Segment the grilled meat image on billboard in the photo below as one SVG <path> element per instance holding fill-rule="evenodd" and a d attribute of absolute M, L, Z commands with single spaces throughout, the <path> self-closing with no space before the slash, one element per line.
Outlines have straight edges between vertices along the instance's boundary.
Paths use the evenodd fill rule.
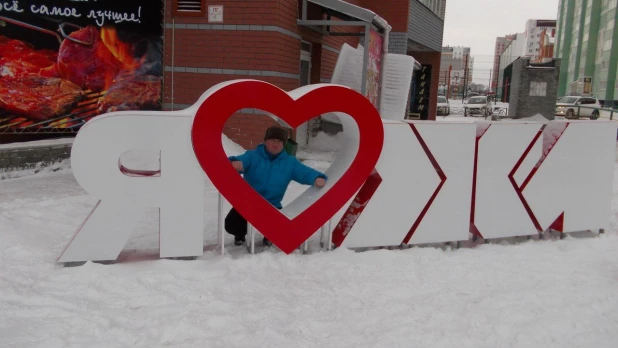
<path fill-rule="evenodd" d="M 163 1 L 130 0 L 119 2 L 108 0 L 85 0 L 81 1 L 59 0 L 14 0 L 0 3 L 0 132 L 75 132 L 91 118 L 106 112 L 129 110 L 161 110 L 162 67 Z"/>

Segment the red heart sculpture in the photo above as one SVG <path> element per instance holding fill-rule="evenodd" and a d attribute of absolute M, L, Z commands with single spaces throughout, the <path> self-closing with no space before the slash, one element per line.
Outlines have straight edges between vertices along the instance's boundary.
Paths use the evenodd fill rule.
<path fill-rule="evenodd" d="M 311 90 L 295 100 L 284 91 L 273 85 L 265 82 L 252 80 L 240 80 L 223 86 L 213 92 L 204 100 L 196 114 L 192 129 L 192 141 L 195 154 L 200 164 L 214 185 L 229 202 L 259 231 L 285 253 L 291 253 L 328 221 L 359 189 L 374 169 L 382 149 L 384 134 L 382 122 L 377 110 L 365 97 L 351 89 L 335 85 L 324 85 Z M 262 197 L 236 172 L 225 154 L 221 140 L 224 125 L 229 117 L 243 108 L 253 108 L 265 111 L 278 116 L 294 128 L 316 116 L 331 112 L 340 112 L 350 115 L 358 125 L 360 136 L 358 152 L 347 171 L 324 195 L 308 208 L 293 219 L 289 219 Z"/>

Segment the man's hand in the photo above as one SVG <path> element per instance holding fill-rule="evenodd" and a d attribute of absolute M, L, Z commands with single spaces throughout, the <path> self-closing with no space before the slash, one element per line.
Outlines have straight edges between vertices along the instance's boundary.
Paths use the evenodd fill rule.
<path fill-rule="evenodd" d="M 238 171 L 243 171 L 243 163 L 240 161 L 233 161 L 231 162 L 234 168 Z"/>
<path fill-rule="evenodd" d="M 320 187 L 320 188 L 325 186 L 326 182 L 324 178 L 317 178 L 314 183 L 314 184 L 316 187 Z"/>

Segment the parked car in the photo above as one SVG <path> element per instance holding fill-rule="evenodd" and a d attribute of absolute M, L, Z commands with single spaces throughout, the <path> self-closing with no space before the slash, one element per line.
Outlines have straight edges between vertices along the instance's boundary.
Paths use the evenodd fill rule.
<path fill-rule="evenodd" d="M 450 115 L 450 105 L 448 99 L 444 96 L 438 96 L 437 111 L 437 115 L 440 116 L 446 116 Z"/>
<path fill-rule="evenodd" d="M 599 115 L 599 109 L 601 106 L 598 100 L 592 97 L 572 96 L 564 96 L 557 101 L 555 115 L 558 116 L 563 116 L 568 119 L 575 119 L 581 117 L 588 117 L 593 120 L 598 119 Z"/>
<path fill-rule="evenodd" d="M 464 106 L 464 116 L 474 116 L 478 115 L 479 116 L 488 117 L 492 116 L 492 103 L 488 100 L 487 96 L 476 96 L 468 99 L 468 100 Z"/>

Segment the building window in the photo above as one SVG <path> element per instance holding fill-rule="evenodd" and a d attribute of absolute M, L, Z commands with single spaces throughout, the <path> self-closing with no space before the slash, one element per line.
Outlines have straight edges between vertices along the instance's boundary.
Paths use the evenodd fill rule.
<path fill-rule="evenodd" d="M 438 0 L 419 0 L 419 1 L 433 12 L 436 14 L 439 14 L 439 6 L 440 4 Z"/>
<path fill-rule="evenodd" d="M 546 95 L 547 86 L 547 82 L 530 82 L 530 90 L 529 94 L 530 96 L 534 96 L 545 97 Z"/>
<path fill-rule="evenodd" d="M 612 41 L 612 39 L 608 39 L 610 40 L 605 41 L 603 49 L 605 51 L 607 51 L 611 49 Z"/>
<path fill-rule="evenodd" d="M 197 17 L 202 17 L 206 15 L 206 9 L 205 0 L 173 0 L 172 5 L 172 10 L 173 16 L 177 16 L 180 17 L 184 16 Z"/>

